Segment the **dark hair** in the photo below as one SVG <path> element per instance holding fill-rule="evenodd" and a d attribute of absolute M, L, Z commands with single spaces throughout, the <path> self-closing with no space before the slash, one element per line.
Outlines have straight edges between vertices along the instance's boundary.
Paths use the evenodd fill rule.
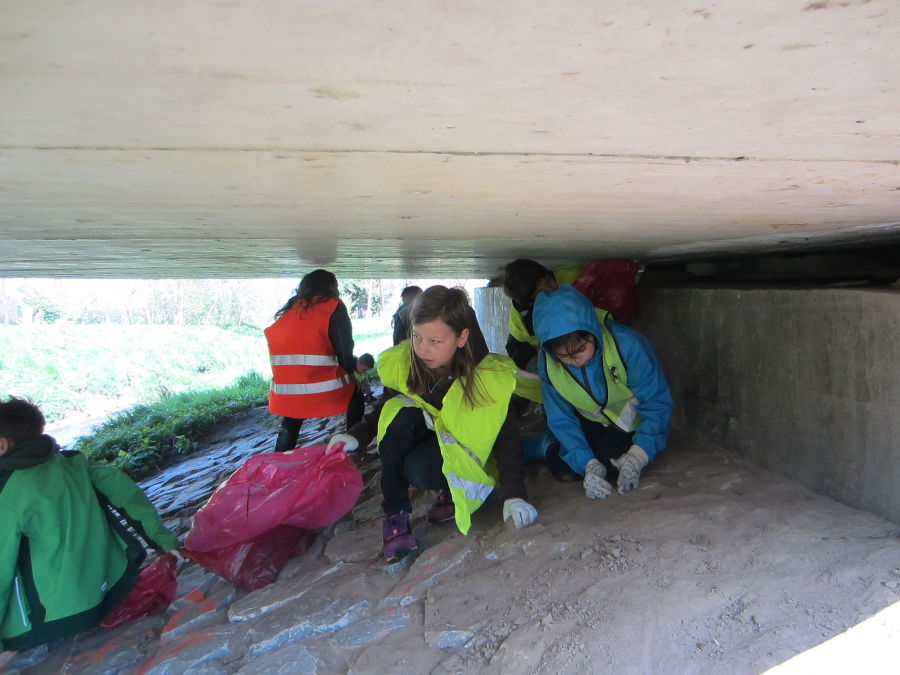
<path fill-rule="evenodd" d="M 535 294 L 541 281 L 547 277 L 552 276 L 553 272 L 536 261 L 528 259 L 517 259 L 507 265 L 504 269 L 503 289 L 506 294 L 511 300 L 518 310 L 533 306 Z"/>
<path fill-rule="evenodd" d="M 556 353 L 563 352 L 572 357 L 572 348 L 576 342 L 587 340 L 591 342 L 596 346 L 596 337 L 590 331 L 584 330 L 577 330 L 548 340 L 543 344 L 543 348 L 554 360 L 559 361 Z"/>
<path fill-rule="evenodd" d="M 11 438 L 15 443 L 39 437 L 43 432 L 45 424 L 45 419 L 38 407 L 29 401 L 11 396 L 8 401 L 0 402 L 0 437 Z"/>
<path fill-rule="evenodd" d="M 475 314 L 469 303 L 466 291 L 460 287 L 449 289 L 445 286 L 437 285 L 428 288 L 416 298 L 411 308 L 410 319 L 411 327 L 439 319 L 449 326 L 458 337 L 464 329 L 469 329 L 469 338 L 462 348 L 457 349 L 450 364 L 450 376 L 462 382 L 465 400 L 474 408 L 479 399 L 483 397 L 483 392 L 477 377 L 473 376 L 477 363 L 472 349 L 473 333 L 480 332 Z M 416 355 L 411 344 L 411 358 L 412 364 L 407 383 L 409 390 L 423 397 L 428 390 L 428 381 L 427 370 Z"/>
<path fill-rule="evenodd" d="M 364 353 L 356 359 L 361 363 L 369 368 L 374 368 L 374 357 L 369 353 Z"/>
<path fill-rule="evenodd" d="M 301 310 L 329 299 L 339 297 L 337 279 L 333 273 L 323 269 L 316 269 L 303 277 L 293 297 L 280 309 L 275 314 L 275 319 L 279 318 L 292 308 Z"/>
<path fill-rule="evenodd" d="M 422 288 L 416 285 L 411 285 L 404 288 L 401 292 L 401 301 L 405 304 L 410 302 L 423 292 Z"/>

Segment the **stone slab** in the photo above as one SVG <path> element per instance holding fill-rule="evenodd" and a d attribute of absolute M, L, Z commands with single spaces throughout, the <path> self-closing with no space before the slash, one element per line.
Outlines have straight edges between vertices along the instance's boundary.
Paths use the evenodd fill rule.
<path fill-rule="evenodd" d="M 228 672 L 220 667 L 216 669 L 216 664 L 224 664 L 240 658 L 244 652 L 243 636 L 245 631 L 243 626 L 227 625 L 216 629 L 193 632 L 161 646 L 158 652 L 152 657 L 137 671 L 136 675 L 181 675 L 188 672 L 194 673 L 203 668 L 215 672 Z"/>
<path fill-rule="evenodd" d="M 404 607 L 397 607 L 388 609 L 376 615 L 357 621 L 338 633 L 335 638 L 336 642 L 347 646 L 356 647 L 375 641 L 380 640 L 389 634 L 402 629 L 409 625 L 411 618 L 411 613 L 409 609 Z"/>
<path fill-rule="evenodd" d="M 379 608 L 384 608 L 408 605 L 418 600 L 429 587 L 440 577 L 461 564 L 472 553 L 465 538 L 454 541 L 443 542 L 432 547 L 420 554 L 398 586 L 379 603 Z"/>
<path fill-rule="evenodd" d="M 347 570 L 344 566 L 325 563 L 318 563 L 313 568 L 284 581 L 278 580 L 261 589 L 251 592 L 232 604 L 228 613 L 229 620 L 233 622 L 249 621 L 258 617 L 263 614 L 274 611 L 288 604 L 295 604 L 297 600 L 309 592 L 324 579 Z"/>
<path fill-rule="evenodd" d="M 235 675 L 316 675 L 319 670 L 320 660 L 311 653 L 307 646 L 300 644 L 290 644 L 279 649 L 251 659 L 235 672 Z"/>
<path fill-rule="evenodd" d="M 163 616 L 147 616 L 114 629 L 106 631 L 100 630 L 75 636 L 68 658 L 64 662 L 60 671 L 65 674 L 112 675 L 131 671 L 157 649 L 157 641 L 164 623 Z"/>
<path fill-rule="evenodd" d="M 347 599 L 333 598 L 327 593 L 312 593 L 295 602 L 290 605 L 268 613 L 252 622 L 247 632 L 247 639 L 249 643 L 248 655 L 253 658 L 272 651 L 292 642 L 306 638 L 335 632 L 368 615 L 372 610 L 372 603 L 367 598 L 360 596 Z"/>

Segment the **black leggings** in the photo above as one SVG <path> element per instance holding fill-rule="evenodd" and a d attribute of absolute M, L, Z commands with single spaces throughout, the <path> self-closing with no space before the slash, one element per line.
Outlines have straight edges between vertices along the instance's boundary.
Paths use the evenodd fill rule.
<path fill-rule="evenodd" d="M 613 424 L 607 426 L 586 419 L 578 415 L 587 442 L 597 459 L 606 466 L 608 478 L 615 479 L 618 475 L 618 470 L 611 464 L 610 460 L 618 457 L 627 452 L 632 443 L 633 433 L 626 432 Z"/>
<path fill-rule="evenodd" d="M 414 407 L 408 407 L 400 410 L 391 422 L 379 445 L 382 471 L 381 485 L 383 496 L 382 507 L 386 515 L 393 515 L 403 511 L 410 513 L 412 509 L 408 492 L 410 485 L 425 490 L 448 490 L 448 484 L 441 470 L 443 462 L 436 434 L 426 426 L 422 409 Z"/>
<path fill-rule="evenodd" d="M 295 449 L 302 424 L 304 420 L 295 418 L 283 417 L 275 447 L 275 452 L 283 452 Z"/>
<path fill-rule="evenodd" d="M 350 399 L 346 415 L 346 427 L 348 430 L 363 418 L 365 411 L 365 403 L 364 396 L 357 385 Z"/>

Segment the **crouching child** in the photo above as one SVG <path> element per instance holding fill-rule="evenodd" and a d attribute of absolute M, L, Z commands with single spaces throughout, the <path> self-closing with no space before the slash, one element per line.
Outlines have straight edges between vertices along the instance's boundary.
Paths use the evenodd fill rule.
<path fill-rule="evenodd" d="M 80 452 L 61 452 L 53 438 L 43 434 L 45 419 L 38 408 L 25 400 L 13 398 L 0 404 L 0 651 L 19 651 L 96 627 L 107 613 L 116 607 L 134 586 L 146 553 L 138 539 L 121 523 L 113 510 L 118 511 L 149 545 L 162 554 L 180 545 L 176 536 L 164 526 L 152 504 L 136 484 L 117 468 L 90 463 Z"/>

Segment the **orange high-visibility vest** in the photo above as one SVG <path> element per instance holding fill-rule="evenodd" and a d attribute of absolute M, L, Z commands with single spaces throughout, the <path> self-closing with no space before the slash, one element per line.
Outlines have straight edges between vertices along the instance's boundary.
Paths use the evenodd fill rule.
<path fill-rule="evenodd" d="M 332 416 L 346 411 L 355 386 L 352 376 L 339 366 L 337 356 L 328 334 L 330 319 L 340 300 L 331 298 L 301 310 L 292 308 L 288 310 L 272 325 L 264 331 L 269 349 L 273 380 L 269 396 L 269 411 L 275 415 L 303 419 Z"/>

